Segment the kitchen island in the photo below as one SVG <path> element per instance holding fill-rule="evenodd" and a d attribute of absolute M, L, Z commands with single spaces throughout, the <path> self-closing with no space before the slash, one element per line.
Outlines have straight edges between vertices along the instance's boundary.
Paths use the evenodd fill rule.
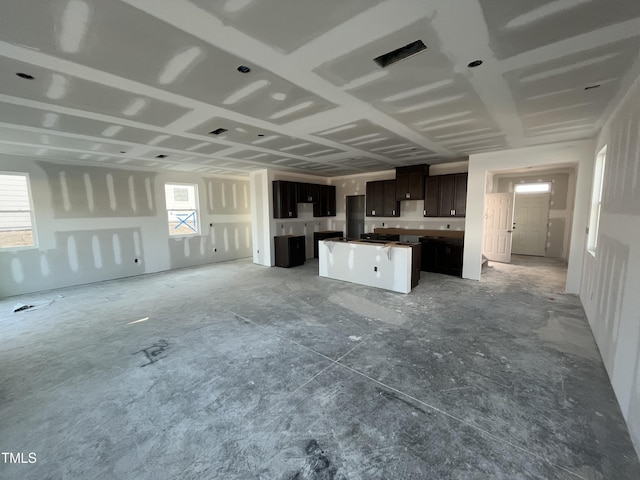
<path fill-rule="evenodd" d="M 419 243 L 367 240 L 330 239 L 319 242 L 319 276 L 390 290 L 401 293 L 409 293 L 413 287 L 417 285 L 420 275 L 420 257 L 421 247 Z"/>

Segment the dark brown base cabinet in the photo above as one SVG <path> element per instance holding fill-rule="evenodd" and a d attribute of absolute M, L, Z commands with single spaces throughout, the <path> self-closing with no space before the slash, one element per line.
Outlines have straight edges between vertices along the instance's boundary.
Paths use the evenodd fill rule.
<path fill-rule="evenodd" d="M 306 236 L 286 235 L 274 236 L 275 256 L 275 265 L 286 268 L 298 266 L 304 264 L 306 259 L 306 249 L 305 245 L 306 241 Z"/>
<path fill-rule="evenodd" d="M 415 288 L 418 284 L 420 279 L 421 269 L 421 265 L 422 247 L 421 243 L 411 244 L 412 252 L 412 257 L 411 280 L 411 288 Z"/>
<path fill-rule="evenodd" d="M 330 238 L 343 237 L 343 231 L 320 231 L 318 232 L 314 232 L 314 258 L 319 258 L 318 246 L 318 242 Z"/>
<path fill-rule="evenodd" d="M 463 239 L 450 239 L 438 237 L 421 237 L 420 242 L 422 246 L 422 271 L 440 273 L 460 277 L 462 276 L 463 251 Z"/>

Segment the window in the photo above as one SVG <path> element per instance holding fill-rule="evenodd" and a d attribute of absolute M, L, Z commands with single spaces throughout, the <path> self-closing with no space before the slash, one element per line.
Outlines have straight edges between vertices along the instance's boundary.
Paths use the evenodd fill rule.
<path fill-rule="evenodd" d="M 0 173 L 0 248 L 35 247 L 32 208 L 28 174 Z"/>
<path fill-rule="evenodd" d="M 588 231 L 588 250 L 594 257 L 597 247 L 598 235 L 600 219 L 602 199 L 603 185 L 605 168 L 606 154 L 606 145 L 597 155 L 595 166 L 593 183 L 591 207 Z"/>
<path fill-rule="evenodd" d="M 548 193 L 551 191 L 551 187 L 550 183 L 529 183 L 527 184 L 519 184 L 515 186 L 515 193 Z"/>
<path fill-rule="evenodd" d="M 168 218 L 169 234 L 173 236 L 196 235 L 200 233 L 198 209 L 198 196 L 197 185 L 193 184 L 165 184 L 165 195 Z"/>

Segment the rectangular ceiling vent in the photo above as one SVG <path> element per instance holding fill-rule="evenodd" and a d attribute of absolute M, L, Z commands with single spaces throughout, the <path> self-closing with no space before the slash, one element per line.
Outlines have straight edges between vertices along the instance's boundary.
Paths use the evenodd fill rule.
<path fill-rule="evenodd" d="M 214 135 L 219 135 L 228 131 L 227 129 L 222 128 L 218 128 L 210 132 L 209 133 L 209 134 Z"/>
<path fill-rule="evenodd" d="M 427 49 L 427 47 L 420 39 L 397 49 L 377 57 L 373 60 L 381 67 L 386 67 L 394 63 L 398 62 L 416 54 Z"/>

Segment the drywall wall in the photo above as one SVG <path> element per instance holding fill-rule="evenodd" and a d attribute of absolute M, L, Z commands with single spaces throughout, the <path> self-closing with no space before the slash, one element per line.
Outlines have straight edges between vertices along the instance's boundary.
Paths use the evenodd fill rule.
<path fill-rule="evenodd" d="M 252 246 L 250 197 L 249 192 L 250 188 L 248 180 L 239 178 L 207 177 L 200 178 L 191 174 L 173 173 L 159 175 L 159 193 L 161 198 L 158 209 L 162 211 L 163 226 L 166 216 L 163 195 L 163 186 L 165 182 L 194 183 L 198 185 L 200 205 L 200 219 L 201 229 L 199 235 L 168 238 L 170 265 L 171 269 L 229 260 L 251 256 Z"/>
<path fill-rule="evenodd" d="M 191 173 L 129 169 L 125 167 L 80 165 L 49 162 L 1 154 L 0 171 L 28 173 L 30 179 L 37 243 L 36 247 L 0 249 L 0 271 L 9 273 L 0 276 L 0 297 L 135 275 L 250 256 L 252 251 L 249 179 L 202 177 Z M 191 183 L 198 185 L 200 232 L 197 236 L 170 237 L 164 197 L 164 186 L 166 182 Z"/>
<path fill-rule="evenodd" d="M 158 206 L 154 203 L 152 182 L 155 176 L 145 172 L 113 169 L 108 171 L 103 168 L 88 166 L 81 169 L 76 169 L 52 163 L 38 162 L 39 167 L 46 173 L 47 181 L 51 196 L 51 205 L 56 218 L 67 218 L 72 219 L 98 217 L 113 217 L 152 216 L 156 214 Z"/>
<path fill-rule="evenodd" d="M 551 184 L 550 203 L 548 222 L 548 232 L 545 256 L 567 259 L 571 227 L 571 221 L 573 213 L 573 199 L 575 176 L 573 170 L 562 169 L 558 170 L 542 170 L 531 174 L 512 174 L 496 175 L 493 185 L 494 192 L 501 193 L 513 192 L 516 184 L 527 183 L 547 182 Z M 516 207 L 517 205 L 517 194 L 516 196 Z"/>
<path fill-rule="evenodd" d="M 575 206 L 572 221 L 568 258 L 567 284 L 566 288 L 569 293 L 579 293 L 587 225 L 589 200 L 594 161 L 593 154 L 594 141 L 582 140 L 583 141 L 568 142 L 472 155 L 469 160 L 469 170 L 463 268 L 463 278 L 479 280 L 481 272 L 484 213 L 484 200 L 489 175 L 527 167 L 569 165 L 576 170 L 575 192 L 573 202 Z"/>
<path fill-rule="evenodd" d="M 251 218 L 253 242 L 253 263 L 265 266 L 273 266 L 273 260 L 272 255 L 273 243 L 271 240 L 271 230 L 275 228 L 271 226 L 273 217 L 272 213 L 273 209 L 272 202 L 272 186 L 269 173 L 266 169 L 250 172 L 251 208 L 253 213 Z"/>
<path fill-rule="evenodd" d="M 640 454 L 640 314 L 638 306 L 638 290 L 640 286 L 640 78 L 638 78 L 616 110 L 606 123 L 591 154 L 594 158 L 606 144 L 607 149 L 598 242 L 595 254 L 585 251 L 583 275 L 580 297 L 624 416 L 627 422 L 636 450 Z"/>
<path fill-rule="evenodd" d="M 371 233 L 376 228 L 440 229 L 446 229 L 448 225 L 451 230 L 464 230 L 465 218 L 455 217 L 447 218 L 423 217 L 424 200 L 406 200 L 401 202 L 400 209 L 400 217 L 365 217 L 365 233 Z M 337 216 L 329 218 L 329 229 L 346 231 L 346 197 L 353 195 L 366 195 L 366 182 L 391 179 L 395 179 L 395 170 L 339 177 L 332 177 L 329 182 L 336 187 L 337 204 L 336 209 Z M 440 175 L 466 172 L 468 167 L 468 161 L 463 161 L 446 164 L 430 166 L 430 175 Z"/>

